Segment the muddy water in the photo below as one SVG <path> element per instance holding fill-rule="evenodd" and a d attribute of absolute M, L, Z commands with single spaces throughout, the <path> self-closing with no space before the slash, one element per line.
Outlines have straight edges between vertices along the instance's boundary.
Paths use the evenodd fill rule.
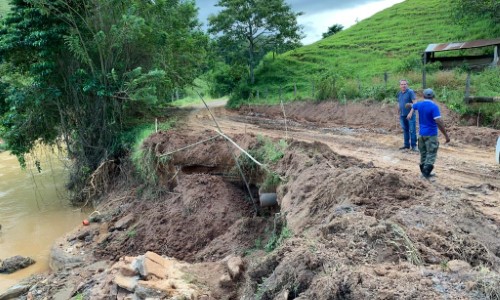
<path fill-rule="evenodd" d="M 20 280 L 33 274 L 48 271 L 48 260 L 50 249 L 55 239 L 79 225 L 81 221 L 85 216 L 80 210 L 70 206 L 64 193 L 65 170 L 57 156 L 46 149 L 37 154 L 41 162 L 42 172 L 38 173 L 32 165 L 25 170 L 21 169 L 15 157 L 6 152 L 0 152 L 0 260 L 17 255 L 28 256 L 36 260 L 34 265 L 9 275 L 0 274 L 0 294 Z"/>

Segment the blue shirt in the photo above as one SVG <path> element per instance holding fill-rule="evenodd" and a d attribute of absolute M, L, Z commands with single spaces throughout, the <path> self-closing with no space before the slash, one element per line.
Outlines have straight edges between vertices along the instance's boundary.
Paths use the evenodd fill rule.
<path fill-rule="evenodd" d="M 438 129 L 437 124 L 435 120 L 441 117 L 439 108 L 433 101 L 428 99 L 425 99 L 412 105 L 413 109 L 419 112 L 419 132 L 420 136 L 438 136 Z"/>
<path fill-rule="evenodd" d="M 405 116 L 405 117 L 409 114 L 410 110 L 405 107 L 405 104 L 409 103 L 413 103 L 413 100 L 417 98 L 416 97 L 415 94 L 413 90 L 408 88 L 403 94 L 400 90 L 397 94 L 397 97 L 399 105 L 400 111 L 400 116 Z"/>

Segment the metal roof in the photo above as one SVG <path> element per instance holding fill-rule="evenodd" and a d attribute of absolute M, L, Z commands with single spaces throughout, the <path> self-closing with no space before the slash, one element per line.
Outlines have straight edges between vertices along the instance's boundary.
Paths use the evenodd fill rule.
<path fill-rule="evenodd" d="M 429 44 L 424 52 L 435 52 L 455 50 L 465 49 L 476 48 L 495 45 L 500 45 L 500 38 L 496 38 L 498 39 L 479 40 L 464 42 L 457 42 L 437 44 Z"/>

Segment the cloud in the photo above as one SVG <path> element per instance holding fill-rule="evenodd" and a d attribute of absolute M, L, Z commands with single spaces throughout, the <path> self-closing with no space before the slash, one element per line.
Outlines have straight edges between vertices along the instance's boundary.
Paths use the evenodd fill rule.
<path fill-rule="evenodd" d="M 336 10 L 352 8 L 358 6 L 368 3 L 372 2 L 376 2 L 380 0 L 352 0 L 348 1 L 342 0 L 325 0 L 321 1 L 299 0 L 292 0 L 287 2 L 292 6 L 292 8 L 297 11 L 301 11 L 307 14 L 313 14 L 326 11 L 324 10 Z"/>
<path fill-rule="evenodd" d="M 329 26 L 336 24 L 340 24 L 347 28 L 353 25 L 358 21 L 360 21 L 369 17 L 380 11 L 393 5 L 405 1 L 403 0 L 381 0 L 377 1 L 363 1 L 368 3 L 348 8 L 340 9 L 330 9 L 307 15 L 299 16 L 298 23 L 303 25 L 306 36 L 302 41 L 305 44 L 309 44 L 319 40 L 322 38 L 322 33 L 327 32 Z"/>
<path fill-rule="evenodd" d="M 345 29 L 355 24 L 356 22 L 369 17 L 379 11 L 405 0 L 352 0 L 348 1 L 344 0 L 317 0 L 313 1 L 307 0 L 290 0 L 286 3 L 290 4 L 293 10 L 299 12 L 305 13 L 298 18 L 298 23 L 304 27 L 304 32 L 306 36 L 302 41 L 305 45 L 320 40 L 323 33 L 327 31 L 329 26 L 336 24 L 342 24 Z M 217 12 L 221 8 L 214 6 L 219 0 L 196 0 L 199 9 L 199 18 L 206 29 L 208 16 Z"/>

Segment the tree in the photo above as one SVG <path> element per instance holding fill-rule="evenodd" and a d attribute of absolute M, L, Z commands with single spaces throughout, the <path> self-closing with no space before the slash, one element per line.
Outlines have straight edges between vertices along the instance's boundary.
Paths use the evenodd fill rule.
<path fill-rule="evenodd" d="M 344 26 L 340 24 L 335 24 L 329 27 L 327 32 L 322 34 L 322 37 L 323 39 L 333 35 L 343 30 Z"/>
<path fill-rule="evenodd" d="M 216 15 L 209 16 L 209 33 L 216 35 L 220 34 L 229 45 L 234 44 L 241 44 L 245 45 L 246 51 L 246 60 L 249 68 L 250 76 L 250 82 L 253 84 L 255 80 L 254 75 L 254 68 L 258 62 L 257 55 L 264 48 L 270 46 L 277 47 L 291 42 L 297 45 L 302 37 L 302 28 L 297 23 L 297 17 L 302 13 L 296 13 L 292 11 L 290 6 L 285 3 L 284 0 L 219 0 L 217 6 L 224 8 Z"/>
<path fill-rule="evenodd" d="M 131 129 L 143 111 L 166 98 L 166 94 L 172 89 L 186 85 L 199 75 L 206 52 L 207 37 L 202 33 L 197 20 L 197 11 L 193 1 L 167 0 L 146 1 L 135 0 L 13 0 L 12 12 L 5 18 L 0 35 L 0 56 L 3 60 L 1 92 L 4 97 L 0 104 L 4 113 L 0 118 L 0 132 L 12 153 L 17 155 L 22 165 L 25 154 L 29 153 L 37 143 L 54 143 L 62 137 L 70 156 L 75 163 L 72 172 L 72 183 L 77 194 L 82 189 L 86 179 L 104 160 L 119 158 L 128 150 L 123 138 L 124 132 Z"/>

